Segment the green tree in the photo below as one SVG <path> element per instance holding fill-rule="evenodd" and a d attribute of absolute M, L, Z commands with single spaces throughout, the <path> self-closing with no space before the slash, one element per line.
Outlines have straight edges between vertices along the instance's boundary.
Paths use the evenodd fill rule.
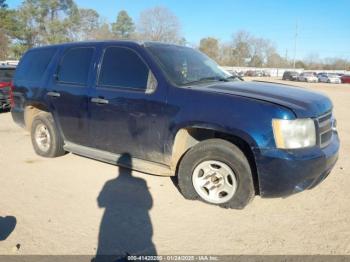
<path fill-rule="evenodd" d="M 204 53 L 208 55 L 209 57 L 218 62 L 219 60 L 219 41 L 215 38 L 211 37 L 207 37 L 200 40 L 199 50 Z"/>
<path fill-rule="evenodd" d="M 9 41 L 8 30 L 11 25 L 9 13 L 8 6 L 5 0 L 0 0 L 0 25 L 1 23 L 0 32 L 0 59 L 6 59 L 9 47 Z"/>
<path fill-rule="evenodd" d="M 5 60 L 7 57 L 8 53 L 8 49 L 9 45 L 7 36 L 2 32 L 2 29 L 0 32 L 0 60 Z"/>
<path fill-rule="evenodd" d="M 3 8 L 4 9 L 8 7 L 8 4 L 7 6 L 6 0 L 0 0 L 0 8 Z"/>
<path fill-rule="evenodd" d="M 30 47 L 36 45 L 41 45 L 57 43 L 69 41 L 73 38 L 73 34 L 72 29 L 76 23 L 78 23 L 79 16 L 78 9 L 73 0 L 25 0 L 17 12 L 17 23 L 20 29 L 17 33 L 17 38 L 22 41 L 22 44 Z"/>
<path fill-rule="evenodd" d="M 74 19 L 76 22 L 71 24 L 71 30 L 70 30 L 72 34 L 71 36 L 72 40 L 82 41 L 83 40 L 89 40 L 93 39 L 93 35 L 100 27 L 100 17 L 96 10 L 90 9 L 80 8 L 82 9 L 78 9 L 78 13 L 76 13 Z"/>
<path fill-rule="evenodd" d="M 110 24 L 109 24 L 105 22 L 101 24 L 98 29 L 92 32 L 91 37 L 92 38 L 96 40 L 110 40 L 114 39 L 115 36 L 113 34 L 110 28 Z"/>
<path fill-rule="evenodd" d="M 125 10 L 123 10 L 118 13 L 116 22 L 114 23 L 112 23 L 112 31 L 117 38 L 124 39 L 129 39 L 131 38 L 135 31 L 135 27 L 131 17 L 128 14 Z"/>

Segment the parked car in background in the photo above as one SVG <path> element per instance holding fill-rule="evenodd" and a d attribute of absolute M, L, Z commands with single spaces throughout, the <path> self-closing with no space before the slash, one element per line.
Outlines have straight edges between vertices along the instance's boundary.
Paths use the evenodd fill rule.
<path fill-rule="evenodd" d="M 237 74 L 239 75 L 237 76 L 244 77 L 245 73 L 243 71 L 239 71 Z"/>
<path fill-rule="evenodd" d="M 350 83 L 350 75 L 343 75 L 341 78 L 341 82 L 344 83 Z"/>
<path fill-rule="evenodd" d="M 0 66 L 0 109 L 2 110 L 11 108 L 10 107 L 10 101 L 11 97 L 10 92 L 11 86 L 11 82 L 13 78 L 16 67 L 15 66 L 1 65 Z"/>
<path fill-rule="evenodd" d="M 284 80 L 297 81 L 298 79 L 299 73 L 294 71 L 285 71 L 283 75 L 282 80 Z"/>
<path fill-rule="evenodd" d="M 318 80 L 319 82 L 330 83 L 340 84 L 341 83 L 341 79 L 340 78 L 337 74 L 327 73 L 322 73 L 318 75 Z"/>
<path fill-rule="evenodd" d="M 263 76 L 266 77 L 271 77 L 271 75 L 270 71 L 264 70 L 263 72 Z"/>
<path fill-rule="evenodd" d="M 258 70 L 249 70 L 245 72 L 245 76 L 256 77 L 262 77 L 264 75 L 263 72 L 264 71 Z"/>
<path fill-rule="evenodd" d="M 305 73 L 301 73 L 298 77 L 298 81 L 307 82 L 318 82 L 318 78 L 313 74 L 315 73 L 309 72 L 303 72 Z"/>
<path fill-rule="evenodd" d="M 249 77 L 255 76 L 255 72 L 253 70 L 249 70 L 245 72 L 245 76 L 251 76 Z"/>
<path fill-rule="evenodd" d="M 263 197 L 282 197 L 315 187 L 327 177 L 338 159 L 339 141 L 334 119 L 332 102 L 327 96 L 304 89 L 268 82 L 243 82 L 232 76 L 228 76 L 216 63 L 200 52 L 188 47 L 150 42 L 141 43 L 128 41 L 105 41 L 62 44 L 31 49 L 23 57 L 17 69 L 13 85 L 14 97 L 11 113 L 15 122 L 31 131 L 31 139 L 36 154 L 45 157 L 57 157 L 69 152 L 153 174 L 168 176 L 177 176 L 177 184 L 185 199 L 198 199 L 221 207 L 242 209 L 258 194 Z"/>
<path fill-rule="evenodd" d="M 258 70 L 254 72 L 256 74 L 254 76 L 258 77 L 262 77 L 263 75 L 263 71 L 259 70 Z"/>

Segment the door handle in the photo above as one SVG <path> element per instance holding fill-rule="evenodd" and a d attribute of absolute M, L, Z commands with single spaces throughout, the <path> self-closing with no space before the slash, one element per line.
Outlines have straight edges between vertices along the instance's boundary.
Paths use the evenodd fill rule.
<path fill-rule="evenodd" d="M 47 96 L 55 97 L 59 97 L 62 95 L 60 93 L 56 92 L 49 92 L 48 91 Z"/>
<path fill-rule="evenodd" d="M 99 104 L 107 104 L 110 102 L 108 100 L 101 98 L 93 98 L 92 97 L 91 102 Z"/>

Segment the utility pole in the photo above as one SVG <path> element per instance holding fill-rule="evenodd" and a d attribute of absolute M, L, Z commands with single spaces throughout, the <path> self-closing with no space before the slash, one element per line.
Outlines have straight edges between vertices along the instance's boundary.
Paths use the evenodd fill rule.
<path fill-rule="evenodd" d="M 294 42 L 294 54 L 293 63 L 293 67 L 295 70 L 296 58 L 297 42 L 298 32 L 298 22 L 297 20 L 295 29 Z"/>

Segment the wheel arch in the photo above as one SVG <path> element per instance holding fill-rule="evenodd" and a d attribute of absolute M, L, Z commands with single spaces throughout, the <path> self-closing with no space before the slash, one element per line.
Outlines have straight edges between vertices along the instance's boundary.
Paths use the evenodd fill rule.
<path fill-rule="evenodd" d="M 33 102 L 26 104 L 26 105 L 24 109 L 24 120 L 25 128 L 28 130 L 30 130 L 32 125 L 33 120 L 36 115 L 42 112 L 50 113 L 49 109 L 45 104 L 37 102 Z"/>
<path fill-rule="evenodd" d="M 233 129 L 228 130 L 218 126 L 214 125 L 203 125 L 198 124 L 179 128 L 174 135 L 173 144 L 171 148 L 171 155 L 170 166 L 173 172 L 177 174 L 178 167 L 180 162 L 182 158 L 188 150 L 197 144 L 205 140 L 213 138 L 217 138 L 225 140 L 230 142 L 238 147 L 246 156 L 251 168 L 254 184 L 256 194 L 259 194 L 259 182 L 256 164 L 255 157 L 253 150 L 257 145 L 253 138 L 246 133 L 240 130 L 236 129 L 232 130 Z"/>

